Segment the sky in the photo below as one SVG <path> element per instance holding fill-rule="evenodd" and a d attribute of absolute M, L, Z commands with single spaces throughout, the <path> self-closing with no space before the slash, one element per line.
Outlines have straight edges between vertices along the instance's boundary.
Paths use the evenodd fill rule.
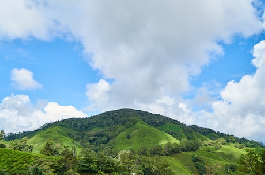
<path fill-rule="evenodd" d="M 74 117 L 87 117 L 106 111 L 124 108 L 132 108 L 161 114 L 178 120 L 188 125 L 194 124 L 237 136 L 265 142 L 265 81 L 262 77 L 265 73 L 265 15 L 264 10 L 265 2 L 261 0 L 189 0 L 183 1 L 179 0 L 151 1 L 129 0 L 96 1 L 88 0 L 0 0 L 0 126 L 6 133 L 23 131 L 36 129 L 46 123 Z"/>

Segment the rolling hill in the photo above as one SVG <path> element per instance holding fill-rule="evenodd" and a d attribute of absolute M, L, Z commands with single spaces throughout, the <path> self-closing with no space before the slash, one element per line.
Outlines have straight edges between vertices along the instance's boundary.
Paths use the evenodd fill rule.
<path fill-rule="evenodd" d="M 61 162 L 67 162 L 67 156 L 63 159 L 64 155 L 69 155 L 71 149 L 75 148 L 77 157 L 72 159 L 76 161 L 74 168 L 68 164 L 68 171 L 76 171 L 81 174 L 86 172 L 95 173 L 100 171 L 105 173 L 112 172 L 131 171 L 146 174 L 159 174 L 160 171 L 168 172 L 168 174 L 219 174 L 236 173 L 240 158 L 247 154 L 246 149 L 257 150 L 263 150 L 262 144 L 242 138 L 238 138 L 231 135 L 224 134 L 213 130 L 196 126 L 188 126 L 176 120 L 157 114 L 152 114 L 144 111 L 128 109 L 119 109 L 121 110 L 110 111 L 94 116 L 87 118 L 73 118 L 46 124 L 40 128 L 34 131 L 27 131 L 17 134 L 10 134 L 6 137 L 0 143 L 5 144 L 7 148 L 0 148 L 0 153 L 5 151 L 5 154 L 0 154 L 0 160 L 5 160 L 6 152 L 10 152 L 14 158 L 9 161 L 8 166 L 6 161 L 0 162 L 0 171 L 11 173 L 16 171 L 6 167 L 10 166 L 24 172 L 28 168 L 33 166 L 35 162 L 22 163 L 24 166 L 15 163 L 16 157 L 29 157 L 28 160 L 34 160 L 30 157 L 34 157 L 38 160 L 43 158 L 49 166 L 55 164 L 56 160 L 60 160 L 58 164 L 62 169 L 65 165 Z M 12 140 L 25 138 L 23 137 L 28 137 L 28 144 L 33 146 L 32 153 L 26 153 L 19 151 L 15 151 L 8 148 L 12 144 Z M 39 152 L 44 148 L 48 139 L 52 140 L 55 147 L 60 154 L 56 156 L 45 156 Z M 89 154 L 89 163 L 84 163 L 86 155 Z M 101 167 L 98 162 L 102 162 L 108 166 Z M 39 168 L 44 171 L 44 165 Z"/>

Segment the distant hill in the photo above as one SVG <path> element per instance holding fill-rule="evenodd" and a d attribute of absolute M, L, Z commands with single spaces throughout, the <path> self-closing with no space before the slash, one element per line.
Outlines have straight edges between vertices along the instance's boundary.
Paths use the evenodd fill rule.
<path fill-rule="evenodd" d="M 61 135 L 70 139 L 74 142 L 79 142 L 82 146 L 86 146 L 88 142 L 91 147 L 97 151 L 102 149 L 101 145 L 102 146 L 107 145 L 112 143 L 111 141 L 131 127 L 140 122 L 142 126 L 144 125 L 155 128 L 168 134 L 175 138 L 177 140 L 194 140 L 199 139 L 203 141 L 211 139 L 211 140 L 215 140 L 219 138 L 224 138 L 227 142 L 232 143 L 236 143 L 243 144 L 247 147 L 253 148 L 262 146 L 261 143 L 243 138 L 239 138 L 232 135 L 221 133 L 210 129 L 197 126 L 196 125 L 188 126 L 176 120 L 163 116 L 159 114 L 152 114 L 148 112 L 144 111 L 129 109 L 121 109 L 119 110 L 109 111 L 101 114 L 86 118 L 72 118 L 63 120 L 58 122 L 48 123 L 41 127 L 41 128 L 34 131 L 25 131 L 21 133 L 17 134 L 11 134 L 4 139 L 7 140 L 12 140 L 21 138 L 25 137 L 32 138 L 41 137 L 45 139 L 50 132 L 54 132 L 51 137 L 56 137 L 57 134 Z M 57 127 L 57 130 L 51 130 L 52 127 Z M 41 136 L 35 136 L 38 135 L 43 135 Z"/>
<path fill-rule="evenodd" d="M 77 155 L 82 154 L 84 148 L 94 151 L 93 155 L 98 155 L 103 154 L 113 158 L 114 162 L 119 162 L 118 170 L 120 166 L 127 165 L 123 168 L 131 169 L 128 164 L 134 164 L 137 160 L 139 163 L 133 166 L 140 168 L 139 172 L 145 172 L 150 171 L 146 165 L 151 166 L 158 166 L 157 162 L 164 163 L 171 173 L 176 174 L 202 174 L 206 172 L 209 174 L 226 174 L 225 172 L 230 170 L 236 171 L 235 167 L 238 163 L 240 156 L 246 154 L 246 148 L 256 149 L 259 150 L 263 148 L 262 144 L 257 142 L 214 131 L 214 130 L 197 126 L 196 125 L 188 126 L 178 121 L 158 114 L 154 114 L 144 111 L 129 109 L 122 109 L 118 110 L 110 111 L 101 114 L 86 118 L 71 118 L 56 122 L 46 124 L 40 128 L 34 131 L 27 131 L 17 134 L 10 134 L 0 142 L 4 144 L 8 147 L 14 139 L 28 138 L 28 144 L 33 145 L 33 151 L 39 158 L 43 155 L 38 155 L 45 145 L 48 139 L 52 140 L 59 153 L 63 152 L 67 149 L 75 148 Z M 125 154 L 133 154 L 127 158 L 135 161 L 122 161 Z M 94 158 L 92 162 L 98 162 L 98 159 Z M 100 164 L 96 163 L 94 168 Z M 84 172 L 79 169 L 79 173 Z M 10 149 L 1 149 L 7 151 Z M 17 154 L 15 151 L 11 154 Z M 91 166 L 87 164 L 86 168 Z M 0 159 L 4 157 L 0 155 Z M 25 155 L 17 155 L 18 157 Z M 0 166 L 4 166 L 2 162 Z M 33 164 L 32 161 L 29 165 Z"/>

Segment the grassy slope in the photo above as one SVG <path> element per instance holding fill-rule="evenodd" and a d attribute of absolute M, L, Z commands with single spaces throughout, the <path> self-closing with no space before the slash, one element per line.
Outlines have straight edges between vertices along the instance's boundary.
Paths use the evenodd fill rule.
<path fill-rule="evenodd" d="M 217 150 L 213 149 L 215 148 L 210 146 L 206 147 L 203 147 L 195 152 L 194 154 L 195 154 L 201 157 L 205 162 L 207 166 L 207 171 L 212 173 L 213 172 L 219 174 L 223 174 L 224 172 L 224 168 L 226 164 L 237 164 L 238 161 L 240 156 L 241 155 L 246 153 L 245 149 L 241 149 L 235 148 L 235 146 L 234 144 L 230 144 L 228 145 L 223 145 L 221 149 Z"/>
<path fill-rule="evenodd" d="M 172 170 L 174 174 L 179 175 L 189 175 L 193 174 L 191 170 L 190 171 L 187 167 L 186 168 L 180 160 L 175 158 L 175 157 L 164 156 L 163 159 L 170 165 L 170 169 Z"/>
<path fill-rule="evenodd" d="M 221 149 L 217 150 L 214 149 L 214 147 L 202 147 L 198 150 L 194 152 L 185 152 L 177 154 L 176 154 L 171 157 L 164 156 L 163 158 L 170 164 L 170 168 L 172 169 L 175 174 L 194 174 L 198 174 L 198 172 L 194 165 L 192 161 L 192 156 L 195 155 L 200 156 L 204 161 L 206 165 L 207 171 L 207 173 L 212 174 L 227 174 L 225 173 L 224 172 L 224 168 L 226 164 L 236 164 L 239 159 L 240 155 L 244 154 L 247 152 L 243 149 L 239 149 L 234 147 L 234 143 L 230 145 L 223 145 Z"/>
<path fill-rule="evenodd" d="M 54 126 L 54 127 L 47 128 L 49 129 L 39 131 L 35 136 L 30 139 L 28 143 L 33 145 L 33 152 L 35 153 L 39 153 L 39 152 L 44 146 L 46 142 L 49 138 L 51 138 L 56 146 L 60 148 L 63 148 L 63 146 L 69 146 L 71 149 L 73 145 L 74 146 L 77 148 L 77 152 L 79 152 L 81 150 L 82 146 L 78 143 L 77 144 L 74 140 L 67 136 L 68 133 L 75 132 L 75 131 L 58 126 Z"/>
<path fill-rule="evenodd" d="M 119 134 L 115 140 L 115 144 L 114 149 L 119 150 L 134 148 L 132 149 L 137 150 L 142 146 L 146 146 L 150 148 L 151 147 L 158 144 L 165 144 L 169 142 L 175 143 L 174 142 L 178 143 L 180 142 L 168 134 L 153 127 L 149 126 L 142 122 L 138 122 L 138 123 Z M 130 139 L 126 139 L 127 135 L 130 135 Z"/>
<path fill-rule="evenodd" d="M 6 174 L 27 174 L 29 167 L 33 165 L 37 164 L 42 168 L 44 172 L 48 173 L 51 171 L 49 165 L 53 164 L 58 158 L 59 157 L 49 157 L 39 154 L 30 153 L 14 150 L 2 148 L 0 148 L 0 170 Z"/>

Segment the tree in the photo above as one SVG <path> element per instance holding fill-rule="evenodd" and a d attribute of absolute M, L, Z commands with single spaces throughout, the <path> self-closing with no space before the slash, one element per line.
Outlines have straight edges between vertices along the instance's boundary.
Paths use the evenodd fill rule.
<path fill-rule="evenodd" d="M 97 173 L 97 168 L 96 153 L 92 151 L 92 150 L 88 148 L 85 148 L 81 150 L 78 166 L 78 172 L 83 173 Z"/>
<path fill-rule="evenodd" d="M 3 138 L 5 134 L 4 130 L 1 130 L 0 135 L 0 140 L 2 140 L 2 138 Z"/>
<path fill-rule="evenodd" d="M 20 140 L 16 139 L 12 141 L 11 142 L 9 146 L 11 149 L 22 151 L 27 152 L 32 152 L 33 148 L 33 146 L 28 144 L 27 141 L 28 143 L 28 139 L 29 138 L 25 137 L 21 139 Z"/>
<path fill-rule="evenodd" d="M 40 153 L 48 156 L 52 156 L 59 155 L 59 153 L 53 142 L 51 138 L 49 138 L 46 142 L 44 146 L 40 151 Z"/>
<path fill-rule="evenodd" d="M 40 167 L 33 165 L 35 166 L 31 166 L 29 169 L 28 175 L 43 175 L 43 174 L 39 168 Z"/>
<path fill-rule="evenodd" d="M 140 163 L 141 161 L 142 170 L 144 174 L 151 175 L 161 175 L 159 174 L 168 175 L 172 175 L 174 174 L 170 168 L 168 163 L 162 158 L 160 156 L 148 157 L 144 156 L 146 157 L 142 157 Z"/>
<path fill-rule="evenodd" d="M 172 146 L 173 146 L 172 153 L 176 154 L 180 152 L 180 148 L 179 144 L 175 143 L 173 143 Z"/>
<path fill-rule="evenodd" d="M 164 153 L 167 157 L 168 156 L 172 155 L 173 151 L 173 147 L 174 149 L 173 145 L 169 142 L 164 146 Z"/>
<path fill-rule="evenodd" d="M 222 145 L 226 145 L 227 142 L 226 141 L 223 137 L 219 138 L 218 139 L 218 143 L 219 141 Z"/>
<path fill-rule="evenodd" d="M 247 173 L 251 175 L 258 174 L 262 174 L 263 162 L 261 160 L 262 154 L 260 154 L 256 153 L 253 149 L 248 149 L 247 152 L 247 154 L 241 155 L 239 163 L 240 163 L 239 167 L 239 171 L 242 172 Z"/>
<path fill-rule="evenodd" d="M 148 148 L 145 146 L 143 146 L 139 148 L 138 153 L 139 155 L 143 156 L 147 156 L 148 154 Z"/>
<path fill-rule="evenodd" d="M 200 175 L 206 174 L 207 172 L 206 168 L 205 163 L 201 157 L 199 156 L 194 155 L 192 156 L 192 160 L 194 164 L 194 165 L 198 171 Z"/>
<path fill-rule="evenodd" d="M 162 155 L 162 153 L 163 149 L 161 145 L 155 145 L 154 147 L 150 148 L 150 155 L 153 156 L 158 155 Z"/>
<path fill-rule="evenodd" d="M 75 170 L 77 167 L 77 160 L 76 156 L 74 156 L 73 150 L 70 150 L 68 146 L 64 146 L 64 150 L 61 152 L 61 156 L 62 156 L 64 157 L 60 159 L 62 160 L 59 160 L 62 165 L 63 163 L 63 166 L 66 171 L 71 170 Z"/>

